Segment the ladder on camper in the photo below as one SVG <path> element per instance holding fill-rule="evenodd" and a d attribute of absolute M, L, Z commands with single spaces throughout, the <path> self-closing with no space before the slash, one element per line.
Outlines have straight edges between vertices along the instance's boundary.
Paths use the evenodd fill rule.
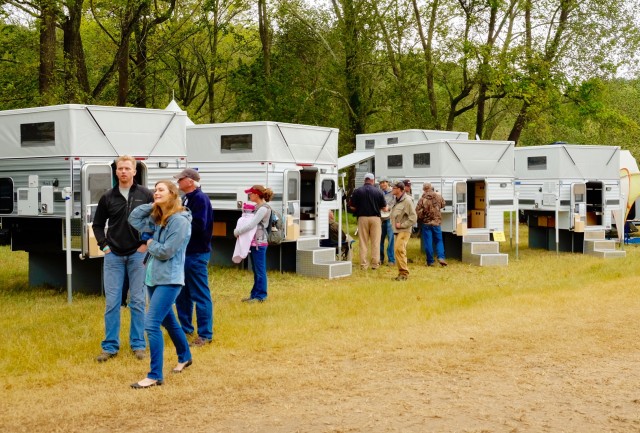
<path fill-rule="evenodd" d="M 352 261 L 342 261 L 336 260 L 336 250 L 332 247 L 323 247 L 319 246 L 320 238 L 304 238 L 297 240 L 296 257 L 296 273 L 307 276 L 329 279 L 345 277 L 352 275 Z"/>
<path fill-rule="evenodd" d="M 584 232 L 584 242 L 583 253 L 594 256 L 604 258 L 622 258 L 626 256 L 626 251 L 616 249 L 616 241 L 605 239 L 605 229 L 601 230 L 590 230 Z"/>

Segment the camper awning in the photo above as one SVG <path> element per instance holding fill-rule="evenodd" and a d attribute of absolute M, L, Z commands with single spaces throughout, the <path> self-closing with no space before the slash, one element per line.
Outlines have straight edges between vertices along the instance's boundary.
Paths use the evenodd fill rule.
<path fill-rule="evenodd" d="M 344 169 L 368 159 L 373 158 L 375 154 L 373 150 L 369 151 L 357 151 L 347 155 L 338 158 L 338 169 Z"/>

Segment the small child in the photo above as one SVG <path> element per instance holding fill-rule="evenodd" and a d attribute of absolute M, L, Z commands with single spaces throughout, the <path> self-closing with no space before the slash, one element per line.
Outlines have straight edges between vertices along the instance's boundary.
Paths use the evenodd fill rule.
<path fill-rule="evenodd" d="M 237 238 L 232 260 L 235 263 L 239 263 L 247 257 L 252 242 L 256 231 L 258 227 L 254 227 L 253 229 L 245 233 Z M 236 229 L 243 227 L 249 223 L 253 219 L 255 211 L 255 206 L 253 203 L 245 202 L 242 206 L 242 214 L 237 222 Z"/>

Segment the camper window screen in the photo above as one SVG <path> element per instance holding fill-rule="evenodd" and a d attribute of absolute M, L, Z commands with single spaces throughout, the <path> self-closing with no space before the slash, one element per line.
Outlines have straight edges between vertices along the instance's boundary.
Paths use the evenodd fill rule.
<path fill-rule="evenodd" d="M 389 137 L 391 138 L 387 138 L 387 144 L 390 145 L 398 144 L 399 140 L 398 141 L 398 137 Z"/>
<path fill-rule="evenodd" d="M 402 168 L 403 164 L 403 160 L 402 155 L 388 155 L 387 160 L 387 164 L 388 168 Z"/>
<path fill-rule="evenodd" d="M 242 152 L 252 152 L 252 134 L 240 134 L 236 135 L 221 135 L 221 153 Z"/>
<path fill-rule="evenodd" d="M 55 146 L 55 122 L 41 122 L 39 123 L 28 123 L 20 125 L 21 139 L 21 147 L 47 146 Z"/>
<path fill-rule="evenodd" d="M 527 160 L 527 166 L 528 170 L 546 170 L 547 168 L 547 157 L 545 156 L 535 156 L 533 157 L 528 157 Z"/>
<path fill-rule="evenodd" d="M 375 147 L 375 140 L 373 139 L 368 139 L 370 140 L 365 140 L 365 149 L 374 149 Z"/>
<path fill-rule="evenodd" d="M 414 158 L 413 164 L 414 162 L 414 168 L 426 168 L 430 167 L 430 153 L 417 153 L 419 154 L 413 154 Z"/>

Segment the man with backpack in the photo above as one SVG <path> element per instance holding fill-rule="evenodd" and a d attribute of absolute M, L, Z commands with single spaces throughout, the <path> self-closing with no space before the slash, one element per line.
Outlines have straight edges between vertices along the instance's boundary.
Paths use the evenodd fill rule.
<path fill-rule="evenodd" d="M 434 240 L 436 244 L 436 254 L 438 261 L 441 266 L 447 266 L 445 259 L 445 255 L 441 227 L 441 209 L 445 207 L 445 202 L 441 195 L 435 191 L 430 183 L 423 184 L 423 194 L 419 200 L 416 207 L 416 211 L 418 218 L 422 223 L 422 239 L 423 245 L 426 255 L 426 266 L 434 266 L 435 262 L 433 247 Z"/>

